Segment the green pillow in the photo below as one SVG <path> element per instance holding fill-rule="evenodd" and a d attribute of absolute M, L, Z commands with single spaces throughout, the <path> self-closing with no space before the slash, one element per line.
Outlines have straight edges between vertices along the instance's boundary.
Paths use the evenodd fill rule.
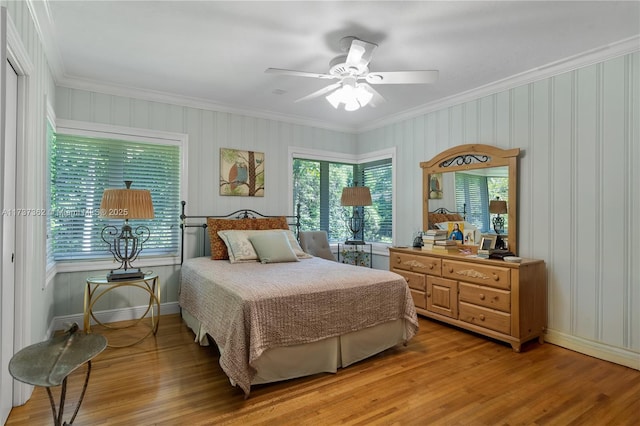
<path fill-rule="evenodd" d="M 287 235 L 283 232 L 268 232 L 249 236 L 249 240 L 252 244 L 256 252 L 261 263 L 297 262 L 298 258 L 296 254 L 293 250 L 289 242 Z"/>

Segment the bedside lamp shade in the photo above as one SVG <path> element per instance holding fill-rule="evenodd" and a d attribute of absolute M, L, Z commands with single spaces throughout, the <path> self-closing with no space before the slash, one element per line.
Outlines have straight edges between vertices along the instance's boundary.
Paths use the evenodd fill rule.
<path fill-rule="evenodd" d="M 154 211 L 150 191 L 142 189 L 130 189 L 130 185 L 131 181 L 127 181 L 129 186 L 125 189 L 106 189 L 103 194 L 100 209 L 100 216 L 105 218 L 116 219 L 154 219 Z"/>
<path fill-rule="evenodd" d="M 369 187 L 363 187 L 354 186 L 352 187 L 344 187 L 342 192 L 341 199 L 341 206 L 367 206 L 372 205 L 372 201 Z"/>
<path fill-rule="evenodd" d="M 498 198 L 495 200 L 491 200 L 489 204 L 489 212 L 492 214 L 506 214 L 507 212 L 507 202 L 503 200 L 499 200 Z"/>

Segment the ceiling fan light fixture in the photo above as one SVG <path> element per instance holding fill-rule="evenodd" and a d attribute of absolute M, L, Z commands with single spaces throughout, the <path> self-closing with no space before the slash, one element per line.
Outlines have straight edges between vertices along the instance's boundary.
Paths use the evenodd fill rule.
<path fill-rule="evenodd" d="M 365 106 L 370 102 L 373 97 L 373 93 L 370 92 L 365 86 L 361 85 L 357 85 L 357 87 L 355 91 L 356 97 L 359 104 L 364 107 Z"/>
<path fill-rule="evenodd" d="M 338 109 L 342 100 L 341 95 L 339 92 L 343 89 L 339 89 L 335 91 L 326 96 L 327 101 L 336 109 Z"/>
<path fill-rule="evenodd" d="M 347 111 L 354 111 L 367 105 L 373 97 L 373 93 L 364 86 L 359 84 L 352 85 L 347 82 L 344 85 L 325 97 L 333 107 L 337 109 L 339 108 L 340 104 L 344 104 L 344 109 Z"/>
<path fill-rule="evenodd" d="M 356 99 L 353 99 L 346 103 L 345 104 L 345 110 L 348 111 L 355 111 L 359 109 L 360 107 L 360 105 Z"/>

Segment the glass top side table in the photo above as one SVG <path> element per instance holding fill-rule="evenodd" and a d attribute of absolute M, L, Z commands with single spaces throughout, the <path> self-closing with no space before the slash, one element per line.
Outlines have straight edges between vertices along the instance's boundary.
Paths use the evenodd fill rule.
<path fill-rule="evenodd" d="M 338 262 L 359 266 L 363 266 L 372 268 L 372 244 L 370 243 L 351 244 L 345 243 L 338 243 Z"/>
<path fill-rule="evenodd" d="M 140 338 L 131 343 L 123 345 L 118 345 L 108 344 L 109 347 L 117 348 L 131 346 L 140 342 L 153 333 L 156 334 L 159 326 L 160 306 L 161 297 L 159 280 L 157 273 L 150 273 L 141 278 L 118 281 L 108 281 L 106 276 L 87 277 L 84 298 L 84 331 L 91 334 L 91 320 L 95 321 L 95 323 L 106 328 L 114 330 L 129 328 L 135 326 L 145 319 L 150 312 L 150 331 Z M 150 295 L 146 309 L 139 318 L 135 319 L 133 323 L 125 326 L 118 327 L 103 323 L 96 317 L 93 311 L 95 304 L 104 296 L 110 292 L 121 287 L 132 287 L 140 289 Z"/>

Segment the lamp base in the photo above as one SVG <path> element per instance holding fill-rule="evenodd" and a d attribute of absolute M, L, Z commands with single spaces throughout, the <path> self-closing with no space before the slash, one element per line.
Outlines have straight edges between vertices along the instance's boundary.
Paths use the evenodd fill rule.
<path fill-rule="evenodd" d="M 119 270 L 114 270 L 110 271 L 107 275 L 107 281 L 110 282 L 124 281 L 128 280 L 139 279 L 144 278 L 144 273 L 139 269 Z"/>

